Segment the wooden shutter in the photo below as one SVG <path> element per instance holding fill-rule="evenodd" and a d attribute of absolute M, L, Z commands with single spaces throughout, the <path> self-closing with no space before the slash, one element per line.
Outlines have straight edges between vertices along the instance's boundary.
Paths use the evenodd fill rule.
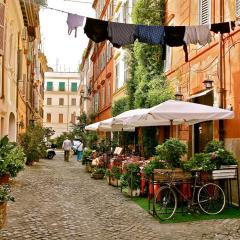
<path fill-rule="evenodd" d="M 3 55 L 4 51 L 4 32 L 5 16 L 5 6 L 4 1 L 0 0 L 0 55 Z"/>
<path fill-rule="evenodd" d="M 77 83 L 71 83 L 71 91 L 73 92 L 77 92 Z"/>
<path fill-rule="evenodd" d="M 240 17 L 240 0 L 236 0 L 236 16 L 239 17 Z"/>
<path fill-rule="evenodd" d="M 201 26 L 203 24 L 210 24 L 210 1 L 208 0 L 200 0 L 200 15 L 199 13 L 200 17 L 200 22 Z"/>
<path fill-rule="evenodd" d="M 63 123 L 63 114 L 59 114 L 59 123 Z"/>

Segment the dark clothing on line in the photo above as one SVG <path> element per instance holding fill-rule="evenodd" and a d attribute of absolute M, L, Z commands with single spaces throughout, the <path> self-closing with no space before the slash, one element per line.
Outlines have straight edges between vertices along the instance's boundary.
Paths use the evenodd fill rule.
<path fill-rule="evenodd" d="M 164 42 L 164 27 L 162 26 L 154 26 L 138 25 L 136 28 L 136 38 L 138 38 L 139 42 L 147 43 L 152 44 L 157 44 L 155 45 L 163 44 Z"/>
<path fill-rule="evenodd" d="M 108 27 L 108 37 L 109 41 L 113 44 L 113 46 L 118 48 L 124 45 L 126 45 L 134 43 L 135 39 L 135 33 L 136 25 L 132 24 L 127 24 L 115 22 L 109 22 Z"/>
<path fill-rule="evenodd" d="M 185 26 L 175 26 L 177 27 L 171 26 L 166 26 L 164 27 L 165 35 L 164 40 L 167 45 L 171 47 L 176 47 L 183 46 L 183 49 L 185 53 L 185 59 L 186 63 L 188 61 L 188 57 L 187 46 L 185 42 L 184 43 Z"/>
<path fill-rule="evenodd" d="M 108 30 L 107 32 L 108 27 L 108 23 L 109 22 L 96 19 L 90 18 L 86 18 L 86 23 L 84 29 L 84 33 L 92 40 L 97 43 L 104 41 L 108 39 Z"/>
<path fill-rule="evenodd" d="M 222 34 L 226 33 L 230 33 L 231 30 L 234 30 L 235 26 L 235 22 L 233 21 L 230 22 L 232 23 L 227 22 L 221 23 L 211 24 L 211 28 L 210 30 L 215 33 L 219 33 L 220 32 Z M 231 27 L 230 29 L 230 25 L 231 23 Z"/>

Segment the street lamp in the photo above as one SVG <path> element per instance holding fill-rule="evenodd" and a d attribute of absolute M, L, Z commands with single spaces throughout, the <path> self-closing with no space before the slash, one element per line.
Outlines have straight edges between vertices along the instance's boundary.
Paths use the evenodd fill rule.
<path fill-rule="evenodd" d="M 208 79 L 207 79 L 203 81 L 205 88 L 206 89 L 211 89 L 213 86 L 213 80 L 209 79 L 209 76 Z"/>
<path fill-rule="evenodd" d="M 178 101 L 182 101 L 183 99 L 183 94 L 181 92 L 177 91 L 175 95 L 173 96 L 175 96 L 175 100 Z"/>

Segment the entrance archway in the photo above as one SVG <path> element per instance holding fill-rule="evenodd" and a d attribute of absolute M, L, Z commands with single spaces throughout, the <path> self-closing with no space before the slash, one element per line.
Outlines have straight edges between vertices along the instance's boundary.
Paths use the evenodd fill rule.
<path fill-rule="evenodd" d="M 16 126 L 15 115 L 12 113 L 10 113 L 9 118 L 9 134 L 8 134 L 10 142 L 11 141 L 16 141 Z"/>

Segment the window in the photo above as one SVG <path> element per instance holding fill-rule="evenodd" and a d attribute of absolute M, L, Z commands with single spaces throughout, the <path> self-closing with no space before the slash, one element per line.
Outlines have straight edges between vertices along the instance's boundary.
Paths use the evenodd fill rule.
<path fill-rule="evenodd" d="M 129 7 L 129 3 L 127 0 L 126 2 L 123 6 L 123 22 L 126 23 L 130 23 L 130 18 Z"/>
<path fill-rule="evenodd" d="M 63 123 L 63 114 L 59 114 L 59 123 Z"/>
<path fill-rule="evenodd" d="M 128 80 L 128 68 L 129 68 L 128 64 L 128 60 L 126 54 L 124 57 L 124 82 L 125 84 Z"/>
<path fill-rule="evenodd" d="M 115 75 L 116 73 L 115 77 L 116 81 L 115 82 L 115 91 L 117 91 L 120 87 L 120 62 L 118 62 L 115 67 Z"/>
<path fill-rule="evenodd" d="M 72 106 L 76 106 L 76 98 L 72 98 L 71 100 L 71 104 Z"/>
<path fill-rule="evenodd" d="M 53 89 L 53 82 L 47 82 L 47 91 L 52 91 Z"/>
<path fill-rule="evenodd" d="M 77 83 L 71 83 L 71 91 L 73 92 L 77 92 Z"/>
<path fill-rule="evenodd" d="M 76 122 L 76 113 L 75 112 L 71 114 L 71 121 L 74 125 Z"/>
<path fill-rule="evenodd" d="M 63 106 L 64 104 L 64 98 L 59 98 L 59 105 Z"/>
<path fill-rule="evenodd" d="M 236 16 L 239 17 L 240 17 L 240 0 L 236 0 Z"/>
<path fill-rule="evenodd" d="M 111 59 L 112 55 L 112 45 L 109 41 L 107 47 L 107 62 Z"/>
<path fill-rule="evenodd" d="M 51 123 L 51 114 L 49 113 L 47 113 L 47 123 Z"/>
<path fill-rule="evenodd" d="M 52 105 L 52 98 L 47 98 L 47 105 Z"/>
<path fill-rule="evenodd" d="M 107 94 L 108 104 L 112 103 L 111 102 L 111 85 L 110 81 L 108 81 Z"/>
<path fill-rule="evenodd" d="M 102 106 L 104 107 L 106 104 L 106 94 L 105 96 L 106 91 L 105 91 L 106 89 L 106 85 L 105 85 L 103 86 L 102 87 Z"/>
<path fill-rule="evenodd" d="M 199 15 L 200 19 L 199 23 L 202 25 L 203 24 L 210 24 L 211 22 L 211 14 L 210 16 L 211 10 L 211 1 L 209 0 L 199 0 Z"/>
<path fill-rule="evenodd" d="M 59 91 L 65 91 L 65 82 L 59 82 Z"/>
<path fill-rule="evenodd" d="M 166 46 L 166 60 L 164 62 L 164 70 L 166 73 L 169 69 L 170 71 L 172 60 L 172 48 L 168 46 Z"/>

